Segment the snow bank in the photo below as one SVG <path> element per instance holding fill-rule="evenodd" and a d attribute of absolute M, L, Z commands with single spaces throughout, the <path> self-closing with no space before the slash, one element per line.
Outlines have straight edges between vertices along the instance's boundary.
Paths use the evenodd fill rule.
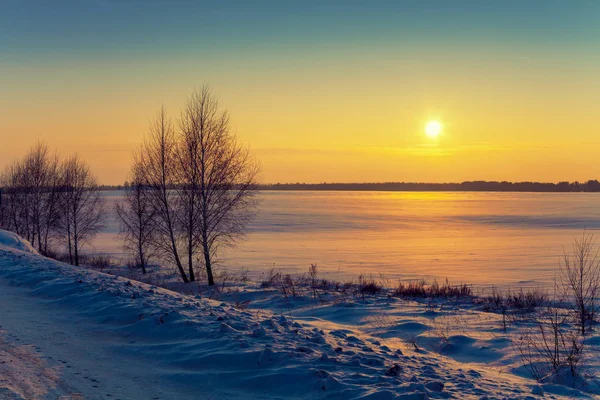
<path fill-rule="evenodd" d="M 22 238 L 15 233 L 3 230 L 0 230 L 0 248 L 20 250 L 26 252 L 31 253 L 38 254 L 28 241 Z"/>
<path fill-rule="evenodd" d="M 402 399 L 503 397 L 518 398 L 531 396 L 532 383 L 514 376 L 498 376 L 495 372 L 470 368 L 463 370 L 459 364 L 433 353 L 405 355 L 396 341 L 382 343 L 372 337 L 344 329 L 320 328 L 305 322 L 264 310 L 240 310 L 227 303 L 184 295 L 122 278 L 74 267 L 39 256 L 27 243 L 15 235 L 0 232 L 0 286 L 8 284 L 21 287 L 35 297 L 50 301 L 60 313 L 77 313 L 104 330 L 125 338 L 118 348 L 119 353 L 147 360 L 171 382 L 181 385 L 196 385 L 199 392 L 219 398 Z M 405 324 L 397 329 L 422 330 L 420 326 Z M 466 345 L 472 352 L 471 342 L 464 344 L 456 338 L 456 345 Z"/>

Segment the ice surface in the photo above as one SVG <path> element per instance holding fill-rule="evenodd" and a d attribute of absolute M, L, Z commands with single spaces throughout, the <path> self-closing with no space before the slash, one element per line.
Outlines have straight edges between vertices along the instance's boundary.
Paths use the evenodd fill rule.
<path fill-rule="evenodd" d="M 262 203 L 258 217 L 252 224 L 247 238 L 236 248 L 224 251 L 220 256 L 222 267 L 235 271 L 246 268 L 254 278 L 274 267 L 287 272 L 305 272 L 311 263 L 317 263 L 322 274 L 338 279 L 354 278 L 361 274 L 385 275 L 388 280 L 424 278 L 488 286 L 495 285 L 515 289 L 551 286 L 563 247 L 568 248 L 574 236 L 582 233 L 584 228 L 592 232 L 600 227 L 600 193 L 464 193 L 372 192 L 273 192 L 260 192 Z M 119 227 L 112 216 L 104 232 L 97 238 L 91 251 L 107 253 L 121 259 L 125 256 L 115 236 Z M 121 192 L 106 192 L 111 205 L 119 198 Z"/>

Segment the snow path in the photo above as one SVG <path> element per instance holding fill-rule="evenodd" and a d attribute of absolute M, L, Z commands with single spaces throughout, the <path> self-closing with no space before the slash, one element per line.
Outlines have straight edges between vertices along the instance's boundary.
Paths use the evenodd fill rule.
<path fill-rule="evenodd" d="M 87 321 L 50 301 L 41 301 L 28 295 L 21 289 L 8 286 L 4 280 L 0 280 L 0 387 L 7 387 L 16 399 L 52 398 L 71 399 L 126 399 L 141 398 L 140 394 L 147 393 L 147 398 L 158 399 L 169 399 L 184 395 L 185 387 L 177 387 L 164 381 L 151 365 L 133 357 L 120 355 L 116 350 L 115 344 L 123 341 L 120 337 L 90 325 Z M 194 398 L 203 398 L 198 393 L 194 393 Z M 0 390 L 0 399 L 5 394 Z M 188 389 L 187 395 L 193 395 Z"/>
<path fill-rule="evenodd" d="M 125 279 L 75 267 L 41 257 L 23 243 L 16 246 L 0 230 L 0 398 L 17 399 L 213 399 L 369 399 L 373 400 L 447 398 L 474 399 L 485 398 L 531 398 L 531 382 L 514 376 L 502 376 L 484 369 L 472 369 L 433 355 L 403 354 L 389 342 L 389 346 L 349 330 L 320 328 L 317 320 L 303 324 L 267 311 L 236 309 L 230 304 L 188 296 Z"/>

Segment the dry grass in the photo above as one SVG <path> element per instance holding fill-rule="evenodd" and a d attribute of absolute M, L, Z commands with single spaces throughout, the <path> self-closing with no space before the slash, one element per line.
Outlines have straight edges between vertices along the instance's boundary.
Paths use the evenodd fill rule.
<path fill-rule="evenodd" d="M 496 311 L 516 310 L 517 311 L 531 312 L 540 307 L 545 306 L 549 303 L 549 298 L 547 292 L 540 289 L 533 289 L 525 291 L 522 289 L 517 292 L 510 292 L 512 291 L 503 292 L 493 287 L 491 294 L 481 298 L 485 310 Z"/>
<path fill-rule="evenodd" d="M 399 282 L 392 292 L 392 296 L 403 298 L 463 298 L 472 297 L 473 295 L 471 286 L 466 284 L 456 285 L 450 285 L 447 279 L 443 285 L 441 285 L 436 281 L 429 285 L 425 280 L 415 280 L 407 283 Z"/>
<path fill-rule="evenodd" d="M 371 277 L 367 278 L 360 274 L 358 281 L 358 285 L 357 289 L 360 294 L 364 297 L 365 295 L 369 295 L 373 296 L 381 292 L 383 288 L 382 284 L 381 284 Z"/>

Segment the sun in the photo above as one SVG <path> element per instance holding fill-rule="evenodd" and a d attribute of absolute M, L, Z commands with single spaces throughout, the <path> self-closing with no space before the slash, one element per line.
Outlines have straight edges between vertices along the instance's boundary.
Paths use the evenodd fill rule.
<path fill-rule="evenodd" d="M 429 138 L 435 138 L 439 136 L 442 130 L 442 124 L 435 120 L 433 120 L 426 123 L 425 128 L 425 132 Z"/>

